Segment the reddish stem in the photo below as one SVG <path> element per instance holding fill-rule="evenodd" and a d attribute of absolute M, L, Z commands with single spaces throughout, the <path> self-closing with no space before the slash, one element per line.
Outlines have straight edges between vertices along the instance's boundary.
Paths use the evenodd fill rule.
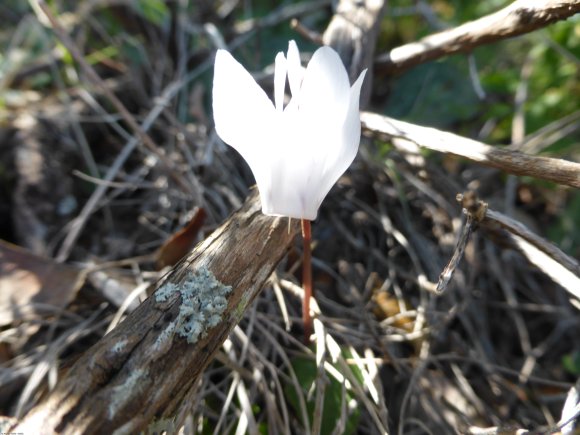
<path fill-rule="evenodd" d="M 304 339 L 305 343 L 308 343 L 312 332 L 312 319 L 310 315 L 310 299 L 313 294 L 312 279 L 311 252 L 311 224 L 309 220 L 302 219 L 301 222 L 304 251 L 303 256 L 302 279 L 304 291 L 303 310 L 302 309 L 304 328 Z"/>

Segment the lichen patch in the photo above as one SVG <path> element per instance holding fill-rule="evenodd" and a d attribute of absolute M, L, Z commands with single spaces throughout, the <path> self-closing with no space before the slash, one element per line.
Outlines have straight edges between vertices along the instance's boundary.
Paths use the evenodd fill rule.
<path fill-rule="evenodd" d="M 147 370 L 138 369 L 133 371 L 121 385 L 115 386 L 112 390 L 111 401 L 108 408 L 108 418 L 112 420 L 117 413 L 133 396 L 141 391 L 144 382 L 147 375 Z"/>
<path fill-rule="evenodd" d="M 187 339 L 187 342 L 192 344 L 207 334 L 208 329 L 216 326 L 221 322 L 223 314 L 227 307 L 227 296 L 232 290 L 231 286 L 227 286 L 218 281 L 211 271 L 205 267 L 201 267 L 195 273 L 189 272 L 185 279 L 179 284 L 167 283 L 156 291 L 155 300 L 160 303 L 165 302 L 178 291 L 182 299 L 178 315 L 173 326 L 169 329 L 174 332 L 179 336 Z M 163 337 L 164 341 L 169 337 Z"/>
<path fill-rule="evenodd" d="M 127 344 L 127 340 L 126 339 L 122 339 L 113 345 L 111 349 L 113 351 L 111 352 L 118 353 L 123 352 L 125 349 Z"/>

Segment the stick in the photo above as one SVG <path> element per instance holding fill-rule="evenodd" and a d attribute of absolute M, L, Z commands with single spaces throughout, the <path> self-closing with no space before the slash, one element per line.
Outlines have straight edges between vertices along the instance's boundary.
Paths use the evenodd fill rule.
<path fill-rule="evenodd" d="M 18 433 L 59 433 L 63 434 L 140 433 L 154 419 L 172 418 L 182 402 L 192 394 L 201 375 L 233 327 L 237 324 L 291 244 L 298 230 L 298 224 L 292 224 L 290 233 L 280 219 L 262 215 L 258 195 L 254 195 L 216 231 L 200 244 L 157 285 L 155 293 L 143 303 L 113 330 L 82 355 L 66 373 L 62 374 L 57 386 L 10 431 Z"/>
<path fill-rule="evenodd" d="M 367 68 L 367 72 L 360 96 L 360 108 L 366 107 L 370 99 L 373 77 L 373 62 L 375 54 L 375 47 L 380 29 L 381 17 L 387 4 L 386 0 L 340 0 L 336 7 L 336 12 L 322 36 L 323 43 L 335 49 L 347 68 L 351 82 L 355 80 L 363 70 Z"/>
<path fill-rule="evenodd" d="M 308 344 L 312 331 L 312 319 L 310 313 L 310 300 L 313 295 L 312 276 L 311 253 L 311 224 L 309 220 L 303 219 L 301 221 L 303 244 L 304 248 L 303 261 L 302 279 L 304 290 L 303 311 L 304 333 L 304 342 Z"/>
<path fill-rule="evenodd" d="M 550 181 L 571 187 L 580 188 L 580 163 L 554 158 L 534 156 L 487 145 L 483 143 L 433 128 L 423 127 L 384 116 L 363 111 L 361 118 L 364 130 L 374 134 L 383 134 L 389 137 L 403 138 L 425 148 L 440 152 L 456 155 L 484 165 L 494 167 L 511 174 L 529 176 Z"/>
<path fill-rule="evenodd" d="M 441 274 L 437 287 L 437 294 L 443 294 L 454 272 L 462 258 L 471 233 L 474 227 L 480 225 L 490 231 L 497 232 L 500 228 L 508 232 L 506 237 L 512 242 L 514 247 L 522 253 L 527 260 L 561 286 L 573 296 L 580 301 L 580 266 L 576 260 L 566 254 L 553 244 L 534 233 L 522 224 L 506 215 L 490 209 L 486 203 L 478 199 L 474 192 L 470 191 L 463 194 L 458 194 L 457 199 L 461 204 L 464 212 L 468 217 L 452 258 Z"/>
<path fill-rule="evenodd" d="M 378 57 L 375 64 L 378 69 L 385 70 L 391 74 L 399 73 L 412 67 L 441 57 L 462 52 L 470 52 L 476 47 L 531 32 L 558 21 L 567 19 L 580 11 L 580 3 L 576 0 L 550 0 L 542 2 L 526 0 L 518 0 L 497 12 L 448 30 L 430 35 L 418 41 L 398 47 Z"/>

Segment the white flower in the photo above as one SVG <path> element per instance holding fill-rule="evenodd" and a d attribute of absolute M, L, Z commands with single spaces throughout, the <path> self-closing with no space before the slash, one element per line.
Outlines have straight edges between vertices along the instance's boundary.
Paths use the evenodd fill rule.
<path fill-rule="evenodd" d="M 216 131 L 222 140 L 237 150 L 249 165 L 254 175 L 260 193 L 263 214 L 312 220 L 316 218 L 319 206 L 331 188 L 352 162 L 357 152 L 360 138 L 359 96 L 366 70 L 364 70 L 351 88 L 346 70 L 337 53 L 331 47 L 321 47 L 316 51 L 305 69 L 301 66 L 298 49 L 294 41 L 290 41 L 287 56 L 280 52 L 275 59 L 274 90 L 274 104 L 246 70 L 226 50 L 218 50 L 215 61 L 213 89 L 213 111 Z M 287 106 L 283 106 L 287 76 L 292 97 Z"/>

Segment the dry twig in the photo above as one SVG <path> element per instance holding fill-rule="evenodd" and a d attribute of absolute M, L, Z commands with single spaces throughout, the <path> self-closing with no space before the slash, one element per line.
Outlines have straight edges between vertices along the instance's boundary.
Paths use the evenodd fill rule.
<path fill-rule="evenodd" d="M 580 301 L 580 266 L 576 260 L 563 252 L 555 245 L 545 240 L 532 232 L 521 223 L 499 212 L 489 209 L 487 204 L 477 198 L 474 192 L 468 192 L 457 196 L 457 200 L 461 203 L 464 212 L 467 218 L 453 256 L 441 274 L 437 288 L 439 294 L 443 292 L 447 286 L 462 258 L 471 233 L 475 226 L 480 224 L 494 230 L 498 225 L 509 232 L 516 246 L 529 261 L 543 271 Z"/>
<path fill-rule="evenodd" d="M 552 0 L 541 2 L 534 2 L 527 0 L 518 0 L 499 11 L 476 20 L 448 30 L 428 36 L 418 41 L 398 47 L 376 58 L 376 66 L 392 73 L 400 72 L 422 63 L 448 55 L 463 52 L 468 52 L 481 45 L 524 34 L 558 21 L 567 19 L 580 11 L 580 3 L 576 0 Z"/>
<path fill-rule="evenodd" d="M 571 187 L 580 188 L 580 163 L 554 158 L 533 156 L 526 154 L 495 147 L 451 133 L 432 128 L 420 126 L 369 112 L 362 112 L 361 117 L 363 127 L 367 132 L 405 139 L 425 148 L 462 157 L 484 165 L 494 167 L 511 174 L 535 177 Z"/>

